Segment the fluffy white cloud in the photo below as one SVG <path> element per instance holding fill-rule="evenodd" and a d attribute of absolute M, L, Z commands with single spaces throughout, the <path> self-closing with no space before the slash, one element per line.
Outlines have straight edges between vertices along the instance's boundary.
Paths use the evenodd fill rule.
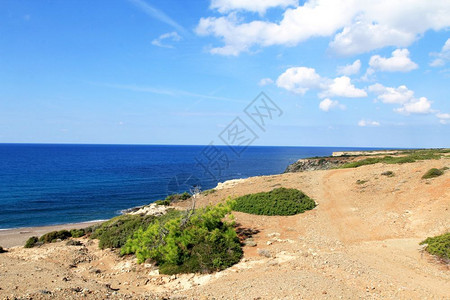
<path fill-rule="evenodd" d="M 377 99 L 384 103 L 393 104 L 403 104 L 409 102 L 414 96 L 414 92 L 410 90 L 404 85 L 402 85 L 397 88 L 389 87 L 385 87 L 378 83 L 373 85 L 369 86 L 369 91 L 378 94 Z"/>
<path fill-rule="evenodd" d="M 406 47 L 422 36 L 427 30 L 440 30 L 450 26 L 450 2 L 439 0 L 382 0 L 378 1 L 362 0 L 308 0 L 300 6 L 286 8 L 280 22 L 273 22 L 263 19 L 247 21 L 242 17 L 237 17 L 236 10 L 245 10 L 263 12 L 269 7 L 278 6 L 286 7 L 295 1 L 271 0 L 262 1 L 239 0 L 213 0 L 212 7 L 223 13 L 233 12 L 221 17 L 209 17 L 201 19 L 197 27 L 197 34 L 215 36 L 223 40 L 225 46 L 212 48 L 211 53 L 227 55 L 237 55 L 244 51 L 249 51 L 254 46 L 264 47 L 274 45 L 294 46 L 301 42 L 314 37 L 332 37 L 333 41 L 329 45 L 335 53 L 347 55 L 362 53 L 387 46 Z"/>
<path fill-rule="evenodd" d="M 342 76 L 334 79 L 333 80 L 320 95 L 320 97 L 332 97 L 336 96 L 338 97 L 355 98 L 359 98 L 366 97 L 367 95 L 366 91 L 357 88 L 351 83 L 351 79 L 346 76 Z"/>
<path fill-rule="evenodd" d="M 397 49 L 392 52 L 392 56 L 389 58 L 385 58 L 378 55 L 375 55 L 370 58 L 369 65 L 373 70 L 376 70 L 390 72 L 408 72 L 417 68 L 418 68 L 418 65 L 412 61 L 409 56 L 409 52 L 408 49 Z"/>
<path fill-rule="evenodd" d="M 152 45 L 165 48 L 175 48 L 171 45 L 167 44 L 165 44 L 165 41 L 169 41 L 176 42 L 180 41 L 182 38 L 177 32 L 169 32 L 171 33 L 167 33 L 163 34 L 156 39 L 155 38 L 152 42 Z"/>
<path fill-rule="evenodd" d="M 432 112 L 431 107 L 431 102 L 425 97 L 421 97 L 418 99 L 412 99 L 410 102 L 403 104 L 403 106 L 394 110 L 395 111 L 400 113 L 409 114 L 425 114 L 430 113 Z"/>
<path fill-rule="evenodd" d="M 450 61 L 450 37 L 445 43 L 443 47 L 442 48 L 441 52 L 437 53 L 431 53 L 431 55 L 438 57 L 434 59 L 430 64 L 430 66 L 435 67 L 441 67 L 445 65 L 446 63 Z"/>
<path fill-rule="evenodd" d="M 380 123 L 378 121 L 364 120 L 365 119 L 358 121 L 358 126 L 363 127 L 371 126 L 372 127 L 376 127 L 380 126 Z"/>
<path fill-rule="evenodd" d="M 437 116 L 441 124 L 450 124 L 450 114 L 448 113 L 438 113 L 437 115 L 436 113 L 436 118 Z"/>
<path fill-rule="evenodd" d="M 285 8 L 289 6 L 298 6 L 298 0 L 257 0 L 259 1 L 251 0 L 212 0 L 210 7 L 212 9 L 216 9 L 222 13 L 226 13 L 232 11 L 237 11 L 241 10 L 245 11 L 256 12 L 264 14 L 268 8 L 279 7 Z"/>
<path fill-rule="evenodd" d="M 373 93 L 377 94 L 377 99 L 384 103 L 391 104 L 398 104 L 402 105 L 398 108 L 394 109 L 395 112 L 406 114 L 427 114 L 433 112 L 431 108 L 431 104 L 432 102 L 425 97 L 415 98 L 414 96 L 414 92 L 403 85 L 397 88 L 389 87 L 384 87 L 383 85 L 376 83 L 378 84 L 371 85 L 368 90 Z"/>
<path fill-rule="evenodd" d="M 303 67 L 293 67 L 288 69 L 282 74 L 278 78 L 276 82 L 277 86 L 285 89 L 289 91 L 303 95 L 310 89 L 319 88 L 322 84 L 323 79 L 316 73 L 315 69 L 311 68 Z"/>
<path fill-rule="evenodd" d="M 288 69 L 278 77 L 276 82 L 277 86 L 292 92 L 303 95 L 310 89 L 315 89 L 320 90 L 319 97 L 322 98 L 336 97 L 357 98 L 366 97 L 367 93 L 363 90 L 357 88 L 351 83 L 351 79 L 347 76 L 343 76 L 332 79 L 321 77 L 313 68 L 301 67 L 293 67 Z"/>
<path fill-rule="evenodd" d="M 274 81 L 270 78 L 264 78 L 260 80 L 258 84 L 260 86 L 264 86 L 272 84 Z"/>
<path fill-rule="evenodd" d="M 348 76 L 353 75 L 359 73 L 361 66 L 361 61 L 358 59 L 351 64 L 343 66 L 339 66 L 337 69 L 337 73 L 341 75 L 345 75 Z"/>
<path fill-rule="evenodd" d="M 327 112 L 332 109 L 337 108 L 344 110 L 346 107 L 338 102 L 339 101 L 328 99 L 330 98 L 326 98 L 319 103 L 319 108 L 322 110 Z"/>

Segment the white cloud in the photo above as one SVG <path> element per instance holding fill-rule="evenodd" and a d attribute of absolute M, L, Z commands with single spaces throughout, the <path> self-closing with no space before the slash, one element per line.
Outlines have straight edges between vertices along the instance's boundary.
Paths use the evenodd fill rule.
<path fill-rule="evenodd" d="M 363 127 L 369 127 L 367 126 L 373 127 L 377 127 L 381 125 L 378 121 L 364 120 L 365 119 L 358 121 L 358 126 Z"/>
<path fill-rule="evenodd" d="M 450 124 L 450 114 L 448 113 L 438 113 L 437 115 L 436 113 L 436 118 L 437 116 L 441 124 Z"/>
<path fill-rule="evenodd" d="M 250 51 L 253 46 L 265 47 L 275 45 L 294 46 L 308 39 L 316 37 L 331 37 L 330 49 L 339 54 L 348 55 L 366 52 L 388 46 L 407 47 L 429 30 L 441 30 L 450 26 L 450 2 L 439 0 L 382 0 L 378 1 L 360 0 L 308 0 L 300 6 L 286 8 L 279 22 L 274 22 L 262 18 L 246 22 L 245 15 L 238 17 L 237 10 L 244 10 L 264 12 L 267 8 L 277 6 L 288 6 L 289 0 L 268 0 L 264 1 L 236 0 L 213 0 L 212 6 L 223 13 L 233 12 L 220 17 L 211 17 L 201 18 L 197 27 L 197 33 L 201 35 L 211 35 L 223 40 L 224 45 L 220 47 L 212 47 L 211 52 L 216 54 L 229 55 L 237 55 L 244 51 Z"/>
<path fill-rule="evenodd" d="M 278 78 L 276 82 L 277 86 L 285 89 L 289 91 L 303 95 L 310 89 L 319 88 L 323 80 L 320 75 L 316 73 L 315 69 L 311 68 L 303 67 L 293 67 L 288 69 L 282 74 Z"/>
<path fill-rule="evenodd" d="M 412 32 L 406 32 L 389 26 L 384 24 L 375 23 L 372 21 L 364 20 L 360 20 L 355 22 L 351 25 L 344 28 L 340 33 L 336 34 L 333 40 L 330 44 L 331 49 L 338 54 L 343 55 L 352 55 L 367 52 L 387 46 L 405 47 L 411 44 L 416 38 L 416 34 Z"/>
<path fill-rule="evenodd" d="M 320 97 L 332 97 L 336 96 L 339 97 L 354 98 L 358 98 L 367 97 L 366 91 L 357 88 L 351 83 L 351 79 L 346 76 L 342 76 L 334 79 L 333 80 L 322 93 L 319 94 Z"/>
<path fill-rule="evenodd" d="M 169 32 L 171 33 L 167 33 L 163 34 L 156 39 L 154 39 L 151 44 L 159 47 L 170 48 L 175 48 L 171 45 L 167 44 L 164 43 L 165 40 L 176 42 L 180 41 L 182 39 L 180 35 L 176 32 Z"/>
<path fill-rule="evenodd" d="M 425 97 L 416 98 L 413 91 L 408 89 L 404 84 L 396 88 L 390 87 L 386 87 L 378 83 L 373 85 L 369 86 L 368 90 L 373 93 L 377 94 L 377 99 L 384 103 L 389 104 L 398 104 L 402 106 L 394 109 L 395 112 L 409 115 L 410 114 L 427 114 L 433 112 L 431 108 L 431 104 L 432 102 Z"/>
<path fill-rule="evenodd" d="M 361 61 L 358 59 L 351 64 L 343 66 L 339 66 L 337 70 L 337 73 L 341 75 L 346 75 L 348 76 L 356 74 L 360 71 L 361 65 Z"/>
<path fill-rule="evenodd" d="M 369 65 L 373 70 L 376 70 L 390 72 L 408 72 L 417 68 L 418 68 L 418 65 L 412 61 L 409 57 L 409 53 L 408 49 L 397 49 L 392 52 L 392 56 L 389 58 L 385 58 L 378 55 L 375 55 L 370 58 Z"/>
<path fill-rule="evenodd" d="M 264 86 L 269 85 L 274 83 L 274 81 L 270 78 L 264 78 L 260 80 L 258 84 L 260 86 Z"/>
<path fill-rule="evenodd" d="M 437 53 L 431 53 L 431 55 L 438 57 L 434 59 L 430 64 L 430 66 L 435 67 L 441 67 L 445 65 L 446 63 L 450 61 L 450 37 L 445 43 L 441 50 L 441 52 Z"/>
<path fill-rule="evenodd" d="M 378 83 L 373 85 L 369 86 L 368 91 L 378 94 L 377 99 L 384 103 L 391 104 L 403 104 L 409 102 L 414 96 L 414 91 L 410 90 L 404 85 L 402 85 L 397 88 L 389 87 L 385 87 Z"/>
<path fill-rule="evenodd" d="M 326 98 L 319 103 L 319 108 L 322 110 L 327 112 L 332 109 L 337 108 L 344 110 L 346 108 L 345 105 L 340 104 L 338 101 L 329 99 L 330 98 Z"/>
<path fill-rule="evenodd" d="M 276 82 L 277 86 L 298 94 L 304 95 L 308 90 L 313 89 L 320 90 L 319 97 L 322 98 L 336 97 L 357 98 L 366 97 L 367 93 L 363 90 L 357 88 L 351 83 L 351 79 L 347 76 L 343 76 L 332 79 L 322 77 L 316 72 L 314 68 L 300 67 L 293 67 L 288 69 L 282 74 L 278 78 Z"/>
<path fill-rule="evenodd" d="M 410 102 L 406 103 L 401 107 L 394 110 L 395 111 L 400 113 L 409 114 L 427 114 L 432 112 L 431 107 L 431 103 L 426 97 L 422 97 L 418 99 L 412 99 Z"/>
<path fill-rule="evenodd" d="M 261 14 L 265 13 L 267 9 L 276 7 L 280 7 L 285 8 L 289 6 L 298 6 L 298 0 L 244 0 L 212 0 L 210 7 L 212 9 L 216 9 L 222 13 L 227 13 L 231 11 L 237 11 L 241 10 L 244 11 L 257 12 Z"/>

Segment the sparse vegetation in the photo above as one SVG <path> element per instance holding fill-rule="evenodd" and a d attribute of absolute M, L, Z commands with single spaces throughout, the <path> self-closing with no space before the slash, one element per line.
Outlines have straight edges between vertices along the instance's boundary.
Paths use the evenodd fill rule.
<path fill-rule="evenodd" d="M 427 150 L 409 150 L 399 151 L 399 154 L 403 154 L 405 156 L 392 156 L 376 157 L 372 157 L 342 165 L 340 168 L 352 168 L 379 163 L 393 164 L 414 163 L 412 162 L 423 160 L 440 159 L 444 153 L 448 153 L 449 149 L 429 149 Z"/>
<path fill-rule="evenodd" d="M 242 249 L 237 235 L 231 223 L 223 220 L 225 216 L 231 212 L 229 205 L 220 204 L 214 207 L 208 207 L 201 209 L 187 211 L 183 215 L 164 220 L 157 220 L 145 229 L 140 228 L 122 249 L 122 254 L 135 254 L 141 263 L 149 259 L 155 261 L 160 267 L 159 271 L 164 274 L 187 273 L 195 272 L 208 273 L 224 269 L 238 262 L 242 256 Z"/>
<path fill-rule="evenodd" d="M 394 172 L 390 171 L 386 171 L 382 173 L 381 174 L 381 175 L 389 177 L 391 177 L 395 176 Z"/>
<path fill-rule="evenodd" d="M 295 189 L 277 188 L 272 191 L 246 195 L 237 198 L 232 206 L 233 210 L 252 214 L 273 216 L 278 215 L 294 215 L 312 209 L 316 206 L 315 202 L 301 191 Z"/>
<path fill-rule="evenodd" d="M 39 242 L 39 238 L 35 236 L 31 237 L 30 237 L 26 242 L 24 246 L 26 248 L 32 248 Z"/>
<path fill-rule="evenodd" d="M 66 245 L 69 246 L 82 246 L 83 244 L 83 243 L 77 240 L 69 239 L 71 240 L 67 241 Z"/>
<path fill-rule="evenodd" d="M 368 180 L 357 180 L 356 183 L 360 185 L 364 184 L 368 182 Z"/>
<path fill-rule="evenodd" d="M 159 200 L 155 201 L 155 204 L 159 205 L 163 205 L 167 206 L 174 202 L 183 201 L 191 198 L 192 195 L 187 192 L 185 192 L 181 194 L 173 194 L 168 196 L 163 200 Z"/>
<path fill-rule="evenodd" d="M 426 244 L 427 245 L 425 249 L 428 252 L 433 255 L 435 255 L 440 258 L 446 261 L 450 261 L 450 232 L 437 236 L 428 238 L 422 242 L 421 241 L 421 246 L 422 244 Z"/>
<path fill-rule="evenodd" d="M 444 174 L 444 171 L 441 170 L 436 168 L 433 168 L 429 170 L 422 176 L 422 179 L 428 179 L 438 177 Z"/>
<path fill-rule="evenodd" d="M 216 189 L 213 188 L 213 189 L 206 190 L 200 193 L 203 195 L 206 196 L 212 194 L 216 192 Z"/>

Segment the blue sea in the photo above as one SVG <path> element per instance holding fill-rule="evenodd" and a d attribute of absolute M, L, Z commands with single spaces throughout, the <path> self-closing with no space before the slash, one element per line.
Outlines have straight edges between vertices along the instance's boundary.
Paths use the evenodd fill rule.
<path fill-rule="evenodd" d="M 176 192 L 183 192 L 197 185 L 202 190 L 213 188 L 218 183 L 226 180 L 261 175 L 282 173 L 288 165 L 301 158 L 330 155 L 333 151 L 360 150 L 364 148 L 308 147 L 250 147 L 237 150 L 222 146 L 115 145 L 73 145 L 41 144 L 0 144 L 0 229 L 82 222 L 110 218 L 119 214 L 121 210 L 132 207 L 147 204 Z"/>

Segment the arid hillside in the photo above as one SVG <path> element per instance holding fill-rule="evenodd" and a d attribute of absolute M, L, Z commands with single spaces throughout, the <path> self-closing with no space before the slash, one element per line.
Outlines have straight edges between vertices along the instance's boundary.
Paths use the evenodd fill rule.
<path fill-rule="evenodd" d="M 116 252 L 109 250 L 98 250 L 96 241 L 81 238 L 82 246 L 67 246 L 64 241 L 30 249 L 19 247 L 9 249 L 8 253 L 0 254 L 0 298 L 26 297 L 41 298 L 77 298 L 83 296 L 94 299 L 110 298 L 154 298 L 171 297 L 178 299 L 375 299 L 449 299 L 450 283 L 450 267 L 422 250 L 419 243 L 428 237 L 450 231 L 450 169 L 434 179 L 421 179 L 428 169 L 450 167 L 449 156 L 440 159 L 401 164 L 375 164 L 356 168 L 312 171 L 251 178 L 227 182 L 211 192 L 198 198 L 197 205 L 215 204 L 227 198 L 284 187 L 300 189 L 317 202 L 317 207 L 302 214 L 286 217 L 258 216 L 235 212 L 236 222 L 249 236 L 242 261 L 225 271 L 207 275 L 160 275 L 152 264 L 137 265 L 133 257 L 118 257 Z M 188 207 L 190 202 L 176 204 L 180 207 Z M 388 171 L 393 172 L 391 176 L 381 175 Z"/>

